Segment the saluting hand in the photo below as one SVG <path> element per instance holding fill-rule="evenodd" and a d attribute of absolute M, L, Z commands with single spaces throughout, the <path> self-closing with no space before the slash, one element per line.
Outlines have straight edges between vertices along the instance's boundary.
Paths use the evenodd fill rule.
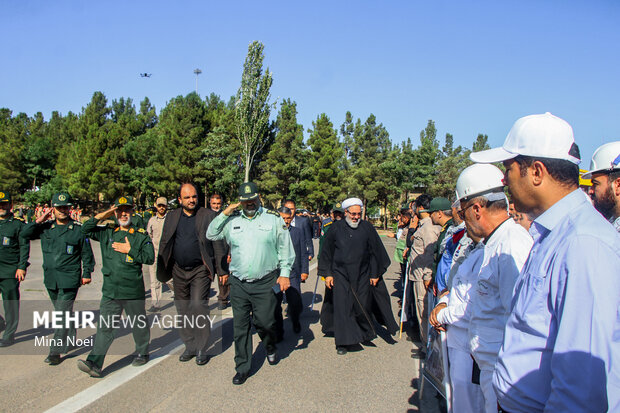
<path fill-rule="evenodd" d="M 125 243 L 117 242 L 112 243 L 112 248 L 116 251 L 121 253 L 128 254 L 131 248 L 131 246 L 127 236 L 125 238 Z"/>
<path fill-rule="evenodd" d="M 38 218 L 35 220 L 36 224 L 40 224 L 49 220 L 52 214 L 53 210 L 54 209 L 51 209 L 46 212 L 46 213 L 42 215 Z"/>
<path fill-rule="evenodd" d="M 237 203 L 228 205 L 222 212 L 225 216 L 230 216 L 236 208 L 240 206 L 240 202 Z"/>
<path fill-rule="evenodd" d="M 99 221 L 106 219 L 111 216 L 112 216 L 117 207 L 113 205 L 112 207 L 107 210 L 96 215 L 95 216 L 94 218 Z"/>

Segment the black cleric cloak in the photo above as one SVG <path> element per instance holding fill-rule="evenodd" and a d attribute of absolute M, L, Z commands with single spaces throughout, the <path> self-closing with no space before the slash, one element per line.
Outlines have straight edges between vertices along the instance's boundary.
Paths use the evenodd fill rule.
<path fill-rule="evenodd" d="M 399 329 L 391 309 L 390 297 L 382 276 L 390 265 L 390 259 L 376 230 L 368 221 L 360 220 L 358 228 L 351 228 L 343 219 L 332 224 L 322 246 L 319 258 L 318 275 L 325 277 L 330 276 L 334 277 L 334 284 L 330 292 L 326 287 L 325 299 L 321 311 L 322 332 L 334 334 L 336 346 L 354 345 L 376 337 L 373 317 L 379 324 L 384 325 L 392 335 Z M 377 284 L 374 288 L 370 283 L 370 278 L 380 278 Z"/>

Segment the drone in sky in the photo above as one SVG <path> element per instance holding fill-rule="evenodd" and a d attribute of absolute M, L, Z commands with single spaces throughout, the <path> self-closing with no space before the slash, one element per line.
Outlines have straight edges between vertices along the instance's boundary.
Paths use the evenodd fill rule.
<path fill-rule="evenodd" d="M 152 73 L 140 73 L 140 76 L 143 78 L 150 78 L 152 75 Z"/>

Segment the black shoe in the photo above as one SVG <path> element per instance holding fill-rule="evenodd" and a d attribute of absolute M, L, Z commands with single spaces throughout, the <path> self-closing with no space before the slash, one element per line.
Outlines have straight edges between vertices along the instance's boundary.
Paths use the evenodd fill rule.
<path fill-rule="evenodd" d="M 141 366 L 146 364 L 150 359 L 150 358 L 149 354 L 144 355 L 138 354 L 134 359 L 132 362 L 132 366 Z"/>
<path fill-rule="evenodd" d="M 376 347 L 376 345 L 370 340 L 366 340 L 361 343 L 363 346 L 370 347 Z"/>
<path fill-rule="evenodd" d="M 337 354 L 340 355 L 346 355 L 348 351 L 346 347 L 344 346 L 338 346 L 336 347 L 337 351 Z"/>
<path fill-rule="evenodd" d="M 147 312 L 151 313 L 155 313 L 160 311 L 160 308 L 152 305 L 148 310 L 147 308 Z"/>
<path fill-rule="evenodd" d="M 293 330 L 295 334 L 299 334 L 301 331 L 301 326 L 298 320 L 297 322 L 293 322 Z"/>
<path fill-rule="evenodd" d="M 223 310 L 224 310 L 228 307 L 228 303 L 224 302 L 219 302 L 218 305 L 218 310 L 222 311 Z"/>
<path fill-rule="evenodd" d="M 243 374 L 238 372 L 237 372 L 233 378 L 232 382 L 233 382 L 234 385 L 242 385 L 246 381 L 248 377 L 248 373 Z"/>
<path fill-rule="evenodd" d="M 44 361 L 44 363 L 46 363 L 52 366 L 58 365 L 61 363 L 61 359 L 60 355 L 54 355 L 50 354 Z"/>
<path fill-rule="evenodd" d="M 276 352 L 275 352 L 271 354 L 267 354 L 267 359 L 269 364 L 271 365 L 275 365 L 278 363 L 279 359 Z"/>
<path fill-rule="evenodd" d="M 88 374 L 92 377 L 101 377 L 101 369 L 94 365 L 91 361 L 85 360 L 78 360 L 78 369 Z"/>
<path fill-rule="evenodd" d="M 201 366 L 207 364 L 207 362 L 210 360 L 210 356 L 204 351 L 199 351 L 196 356 L 196 364 Z"/>
<path fill-rule="evenodd" d="M 10 339 L 4 339 L 0 340 L 0 347 L 8 347 L 14 344 L 14 339 L 12 338 Z"/>
<path fill-rule="evenodd" d="M 181 362 L 185 362 L 190 361 L 194 356 L 195 358 L 195 354 L 194 352 L 187 349 L 180 355 L 179 360 Z"/>

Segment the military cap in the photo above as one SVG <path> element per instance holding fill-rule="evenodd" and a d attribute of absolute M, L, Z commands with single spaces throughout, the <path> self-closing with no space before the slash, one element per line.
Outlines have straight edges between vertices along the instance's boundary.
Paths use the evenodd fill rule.
<path fill-rule="evenodd" d="M 343 210 L 342 205 L 341 203 L 337 203 L 333 206 L 332 211 L 337 212 L 345 213 L 344 212 L 344 208 Z"/>
<path fill-rule="evenodd" d="M 239 188 L 239 201 L 246 201 L 255 199 L 259 197 L 258 188 L 256 184 L 252 182 L 247 182 L 242 184 Z"/>
<path fill-rule="evenodd" d="M 11 197 L 10 193 L 0 190 L 0 202 L 11 202 Z"/>
<path fill-rule="evenodd" d="M 446 198 L 440 197 L 438 197 L 431 200 L 429 208 L 425 210 L 421 210 L 420 212 L 426 212 L 430 213 L 438 211 L 443 211 L 450 210 L 452 206 L 452 203 Z"/>
<path fill-rule="evenodd" d="M 51 203 L 53 207 L 66 206 L 71 206 L 73 205 L 71 196 L 67 193 L 63 192 L 59 193 L 55 193 L 53 197 Z"/>
<path fill-rule="evenodd" d="M 125 206 L 134 207 L 134 202 L 133 197 L 129 196 L 121 196 L 114 202 L 114 206 L 118 207 L 121 206 Z"/>

